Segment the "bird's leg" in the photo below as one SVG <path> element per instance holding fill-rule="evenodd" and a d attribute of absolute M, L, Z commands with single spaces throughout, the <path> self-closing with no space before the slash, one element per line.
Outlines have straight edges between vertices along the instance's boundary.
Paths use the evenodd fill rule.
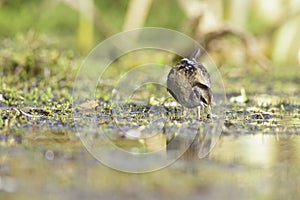
<path fill-rule="evenodd" d="M 209 104 L 207 107 L 207 118 L 211 118 L 212 116 L 211 110 L 211 106 Z"/>
<path fill-rule="evenodd" d="M 183 118 L 186 117 L 186 111 L 183 105 L 182 108 L 182 116 Z"/>
<path fill-rule="evenodd" d="M 197 109 L 197 118 L 200 119 L 201 119 L 201 106 L 198 106 Z"/>

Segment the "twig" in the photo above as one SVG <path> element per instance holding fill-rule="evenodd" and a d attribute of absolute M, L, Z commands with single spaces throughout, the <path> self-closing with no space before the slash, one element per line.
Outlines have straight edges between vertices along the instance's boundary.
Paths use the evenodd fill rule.
<path fill-rule="evenodd" d="M 271 61 L 257 51 L 257 43 L 256 39 L 253 35 L 249 33 L 232 27 L 226 26 L 224 26 L 224 27 L 206 34 L 203 40 L 204 45 L 205 49 L 209 49 L 210 43 L 215 40 L 229 35 L 234 36 L 238 38 L 242 41 L 244 45 L 246 50 L 246 54 L 248 58 L 252 59 L 260 65 L 263 69 L 268 70 L 271 68 Z"/>
<path fill-rule="evenodd" d="M 19 112 L 23 115 L 27 117 L 33 118 L 37 118 L 35 117 L 40 118 L 44 116 L 42 115 L 32 115 L 25 112 L 20 109 L 14 108 L 12 109 L 15 110 L 17 112 Z"/>

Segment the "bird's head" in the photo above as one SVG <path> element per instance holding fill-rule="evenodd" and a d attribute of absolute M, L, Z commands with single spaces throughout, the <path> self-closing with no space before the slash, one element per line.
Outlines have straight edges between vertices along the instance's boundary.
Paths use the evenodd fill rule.
<path fill-rule="evenodd" d="M 193 60 L 192 60 L 188 58 L 184 58 L 182 59 L 175 65 L 175 69 L 179 71 L 184 71 L 190 74 L 194 73 L 195 69 L 196 71 L 196 66 L 199 64 Z"/>

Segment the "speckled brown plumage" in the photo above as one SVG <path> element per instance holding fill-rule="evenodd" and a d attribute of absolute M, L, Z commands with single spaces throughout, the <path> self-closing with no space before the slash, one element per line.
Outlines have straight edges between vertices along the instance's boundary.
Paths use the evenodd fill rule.
<path fill-rule="evenodd" d="M 190 58 L 184 58 L 177 63 L 171 70 L 168 75 L 167 84 L 168 90 L 173 97 L 183 106 L 189 108 L 200 107 L 198 106 L 204 107 L 206 111 L 210 112 L 210 107 L 212 99 L 212 93 L 210 87 L 211 83 L 210 82 L 210 76 L 208 72 L 203 65 L 197 62 L 197 60 L 200 54 L 200 50 L 196 50 Z"/>

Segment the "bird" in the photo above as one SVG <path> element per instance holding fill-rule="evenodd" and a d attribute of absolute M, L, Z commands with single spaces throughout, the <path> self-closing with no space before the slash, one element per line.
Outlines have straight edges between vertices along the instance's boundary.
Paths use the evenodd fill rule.
<path fill-rule="evenodd" d="M 200 49 L 196 49 L 190 57 L 181 59 L 170 71 L 167 77 L 167 90 L 174 98 L 174 99 L 184 107 L 191 108 L 197 107 L 197 115 L 199 120 L 201 117 L 201 106 L 205 109 L 207 113 L 207 117 L 210 118 L 211 116 L 211 110 L 212 96 L 211 86 L 210 75 L 207 70 L 202 64 L 197 61 L 201 55 Z"/>

